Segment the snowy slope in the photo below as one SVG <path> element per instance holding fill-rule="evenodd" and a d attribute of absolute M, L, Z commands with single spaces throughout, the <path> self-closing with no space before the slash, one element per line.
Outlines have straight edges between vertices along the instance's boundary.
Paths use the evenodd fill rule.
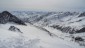
<path fill-rule="evenodd" d="M 18 18 L 22 19 L 24 22 L 28 22 L 34 25 L 34 26 L 37 26 L 41 28 L 46 28 L 47 30 L 50 29 L 49 31 L 52 33 L 52 31 L 50 31 L 50 30 L 52 30 L 52 28 L 54 28 L 54 30 L 56 31 L 57 29 L 60 30 L 61 32 L 65 32 L 64 35 L 65 36 L 65 33 L 71 33 L 71 34 L 76 33 L 77 30 L 79 30 L 85 27 L 85 17 L 84 17 L 85 15 L 84 15 L 84 12 L 36 12 L 36 11 L 15 11 L 15 12 L 12 12 L 12 14 L 16 15 Z M 84 32 L 80 32 L 80 34 Z M 57 32 L 53 33 L 54 34 Z M 46 28 L 46 27 L 48 27 Z M 47 29 L 47 28 L 49 28 Z M 81 15 L 81 16 L 80 15 Z M 79 16 L 80 16 L 80 17 Z M 21 18 L 22 17 L 22 18 Z M 51 29 L 50 28 L 51 28 Z M 78 32 L 77 32 L 78 33 Z M 63 33 L 62 33 L 63 34 Z M 68 35 L 68 34 L 67 34 Z M 84 36 L 84 35 L 83 36 Z"/>
<path fill-rule="evenodd" d="M 0 23 L 0 45 L 1 43 L 0 48 L 83 48 L 85 47 L 81 47 L 77 44 L 73 42 L 69 42 L 61 39 L 55 36 L 56 37 L 51 37 L 48 33 L 42 30 L 35 27 L 34 26 L 27 23 L 27 26 L 18 25 L 14 24 L 6 23 L 8 24 L 1 25 Z M 18 27 L 23 33 L 16 32 L 10 31 L 8 30 L 9 26 L 11 26 L 12 25 Z"/>
<path fill-rule="evenodd" d="M 78 33 L 77 31 L 80 30 L 85 27 L 85 18 L 84 16 L 82 12 L 44 12 L 28 11 L 15 11 L 11 12 L 11 13 L 23 21 L 26 22 L 27 26 L 19 25 L 18 25 L 14 23 L 0 24 L 0 48 L 85 48 L 85 32 L 83 29 L 84 32 L 82 32 L 82 31 Z M 18 28 L 18 30 L 19 28 L 21 32 L 24 32 L 22 33 L 8 30 L 10 27 L 11 26 L 13 26 Z M 80 41 L 76 42 L 75 40 L 76 39 L 72 37 L 80 37 L 84 39 L 84 41 Z M 81 16 L 79 15 L 83 15 L 83 16 Z M 72 34 L 69 34 L 70 33 Z"/>

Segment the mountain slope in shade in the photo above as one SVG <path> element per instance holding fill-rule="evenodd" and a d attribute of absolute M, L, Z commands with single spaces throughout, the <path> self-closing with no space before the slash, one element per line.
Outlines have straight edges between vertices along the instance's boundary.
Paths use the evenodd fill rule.
<path fill-rule="evenodd" d="M 23 25 L 26 25 L 23 21 L 18 18 L 7 11 L 2 11 L 4 12 L 0 13 L 0 22 L 1 24 L 5 24 L 9 22 L 12 22 Z"/>

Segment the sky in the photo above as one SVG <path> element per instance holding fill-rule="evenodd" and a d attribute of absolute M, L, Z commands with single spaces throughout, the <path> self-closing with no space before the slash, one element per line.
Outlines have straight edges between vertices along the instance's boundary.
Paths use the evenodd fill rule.
<path fill-rule="evenodd" d="M 69 10 L 74 9 L 75 10 L 79 9 L 80 10 L 84 10 L 85 8 L 85 0 L 0 0 L 0 9 L 3 10 L 47 10 L 51 11 L 62 10 Z"/>

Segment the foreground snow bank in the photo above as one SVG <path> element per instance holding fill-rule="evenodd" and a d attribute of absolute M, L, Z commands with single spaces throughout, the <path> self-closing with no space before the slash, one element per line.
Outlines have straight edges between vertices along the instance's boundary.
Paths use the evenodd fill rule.
<path fill-rule="evenodd" d="M 29 39 L 31 40 L 26 40 L 26 39 L 19 36 L 20 37 L 15 37 L 4 40 L 0 40 L 0 48 L 39 48 L 41 47 L 37 46 L 37 43 L 40 41 L 37 39 L 31 39 L 33 40 Z"/>

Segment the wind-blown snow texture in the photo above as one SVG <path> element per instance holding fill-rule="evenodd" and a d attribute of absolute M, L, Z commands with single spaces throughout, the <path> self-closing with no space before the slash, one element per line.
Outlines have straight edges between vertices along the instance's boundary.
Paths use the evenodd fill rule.
<path fill-rule="evenodd" d="M 84 24 L 85 25 L 84 21 L 85 23 L 85 16 L 84 18 L 85 14 L 84 16 L 85 13 L 83 12 L 43 12 L 27 11 L 15 11 L 11 12 L 11 13 L 20 19 L 24 22 L 26 22 L 27 26 L 20 25 L 18 24 L 10 23 L 4 24 L 0 24 L 0 48 L 85 48 L 85 41 L 76 40 L 75 41 L 76 37 L 81 37 L 79 38 L 85 39 L 85 33 L 84 26 L 85 28 Z M 21 33 L 17 31 L 15 32 L 16 31 L 11 31 L 9 30 L 10 26 L 12 26 L 16 27 L 22 32 L 24 33 Z"/>

